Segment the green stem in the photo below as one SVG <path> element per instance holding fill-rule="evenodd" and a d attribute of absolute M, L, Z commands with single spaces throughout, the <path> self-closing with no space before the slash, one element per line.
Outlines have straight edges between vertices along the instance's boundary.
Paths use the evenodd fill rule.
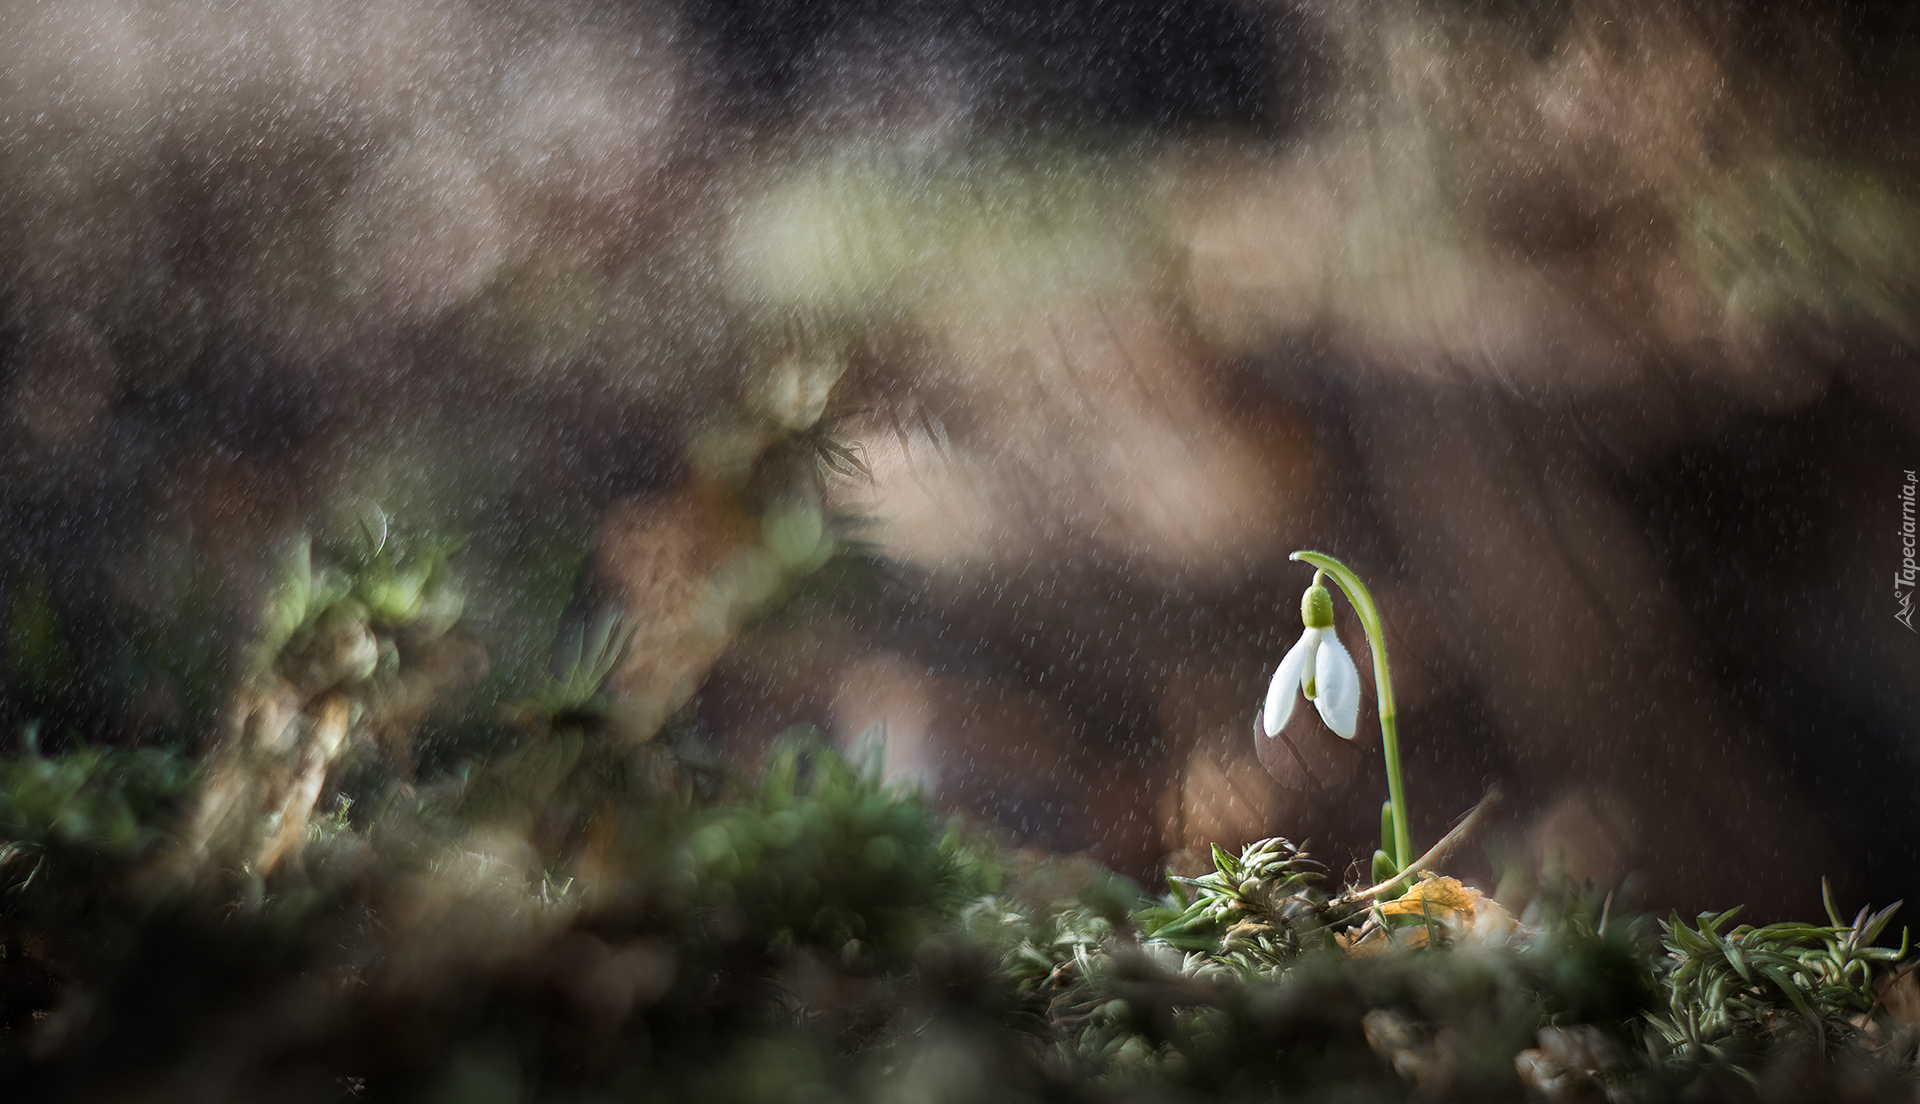
<path fill-rule="evenodd" d="M 1333 557 L 1313 551 L 1295 551 L 1290 558 L 1313 566 L 1333 579 L 1347 597 L 1360 619 L 1372 653 L 1383 750 L 1387 771 L 1393 823 L 1393 859 L 1396 869 L 1404 871 L 1414 858 L 1408 823 L 1397 734 L 1397 719 L 1382 623 L 1370 591 L 1355 573 Z"/>

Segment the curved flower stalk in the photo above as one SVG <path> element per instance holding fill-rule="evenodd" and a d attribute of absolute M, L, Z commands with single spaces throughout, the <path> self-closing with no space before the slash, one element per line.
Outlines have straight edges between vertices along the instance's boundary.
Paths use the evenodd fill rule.
<path fill-rule="evenodd" d="M 1303 635 L 1283 660 L 1270 685 L 1261 720 L 1261 731 L 1270 738 L 1281 732 L 1301 694 L 1313 701 L 1327 727 L 1350 740 L 1356 733 L 1360 689 L 1357 668 L 1334 632 L 1331 598 L 1321 579 L 1331 578 L 1349 600 L 1359 618 L 1371 649 L 1390 799 L 1383 811 L 1382 854 L 1376 857 L 1376 866 L 1384 858 L 1387 874 L 1403 873 L 1414 858 L 1406 812 L 1397 735 L 1397 720 L 1381 620 L 1369 590 L 1354 572 L 1332 557 L 1314 551 L 1295 551 L 1290 558 L 1316 567 L 1314 581 L 1302 598 Z"/>

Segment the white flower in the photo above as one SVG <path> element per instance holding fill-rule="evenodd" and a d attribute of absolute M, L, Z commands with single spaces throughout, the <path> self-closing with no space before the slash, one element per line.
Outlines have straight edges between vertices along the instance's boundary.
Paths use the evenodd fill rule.
<path fill-rule="evenodd" d="M 1313 701 L 1327 726 L 1345 739 L 1352 739 L 1356 734 L 1360 693 L 1359 675 L 1354 662 L 1334 632 L 1330 594 L 1322 586 L 1311 587 L 1302 600 L 1303 620 L 1307 624 L 1300 638 L 1283 659 L 1270 684 L 1262 717 L 1262 730 L 1269 738 L 1280 732 L 1288 722 L 1301 693 Z"/>

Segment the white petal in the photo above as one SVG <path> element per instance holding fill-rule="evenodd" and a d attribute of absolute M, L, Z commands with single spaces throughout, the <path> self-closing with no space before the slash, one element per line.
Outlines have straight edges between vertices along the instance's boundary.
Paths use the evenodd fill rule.
<path fill-rule="evenodd" d="M 1264 708 L 1263 723 L 1265 734 L 1270 737 L 1282 729 L 1290 717 L 1310 671 L 1310 665 L 1319 647 L 1322 630 L 1306 629 L 1299 640 L 1283 659 L 1271 681 Z"/>
<path fill-rule="evenodd" d="M 1353 739 L 1356 733 L 1361 688 L 1357 669 L 1351 657 L 1334 633 L 1329 631 L 1324 634 L 1317 651 L 1315 675 L 1316 689 L 1315 703 L 1326 725 L 1345 739 Z"/>

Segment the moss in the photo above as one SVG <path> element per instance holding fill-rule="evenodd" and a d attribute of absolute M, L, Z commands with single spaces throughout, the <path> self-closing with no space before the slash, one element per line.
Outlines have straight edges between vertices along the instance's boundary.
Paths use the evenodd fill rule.
<path fill-rule="evenodd" d="M 1815 924 L 1735 925 L 1731 912 L 1687 920 L 1619 917 L 1593 892 L 1544 894 L 1518 917 L 1451 878 L 1418 882 L 1389 902 L 1330 885 L 1313 857 L 1284 839 L 1213 851 L 1213 870 L 1153 893 L 1082 858 L 1016 850 L 882 775 L 878 744 L 847 755 L 808 730 L 783 737 L 753 778 L 716 763 L 698 726 L 683 718 L 637 741 L 605 687 L 630 638 L 616 620 L 583 638 L 564 678 L 544 678 L 503 710 L 499 686 L 435 673 L 450 663 L 429 644 L 464 638 L 445 545 L 427 540 L 404 559 L 373 538 L 361 555 L 291 560 L 251 652 L 253 676 L 236 698 L 280 722 L 251 732 L 260 747 L 207 762 L 173 749 L 84 747 L 43 756 L 29 727 L 22 754 L 0 762 L 0 1078 L 14 1099 L 525 1101 L 1039 1101 L 1521 1099 L 1699 1100 L 1907 1098 L 1916 1068 L 1915 992 L 1890 941 L 1892 908 Z M 295 755 L 325 717 L 344 720 L 334 739 L 366 749 L 424 723 L 431 710 L 474 727 L 453 743 L 470 751 L 418 771 L 369 753 L 331 775 Z M 295 837 L 268 865 L 203 830 L 207 809 L 257 818 L 237 838 Z M 374 643 L 367 669 L 317 675 L 334 616 Z M 249 806 L 231 797 L 269 783 L 272 769 L 330 787 Z M 12 658 L 48 653 L 33 617 L 18 615 Z"/>

